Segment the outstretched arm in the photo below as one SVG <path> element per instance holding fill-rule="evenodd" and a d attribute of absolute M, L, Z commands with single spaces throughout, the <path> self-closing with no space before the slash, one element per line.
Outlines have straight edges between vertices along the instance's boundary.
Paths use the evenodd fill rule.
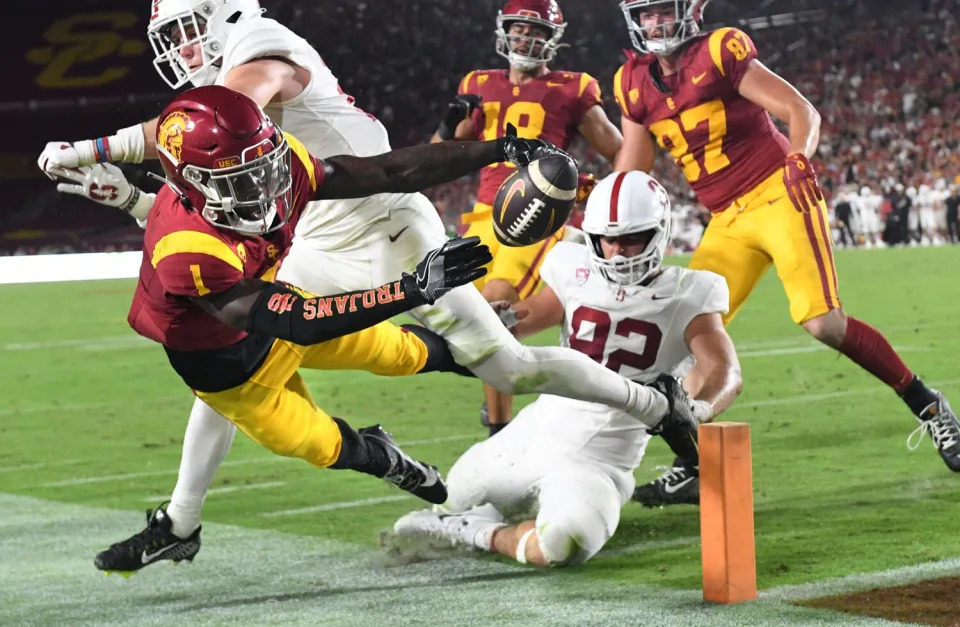
<path fill-rule="evenodd" d="M 709 420 L 726 410 L 733 402 L 742 389 L 742 382 L 739 361 L 732 341 L 724 327 L 719 313 L 697 315 L 688 325 L 685 331 L 685 340 L 696 360 L 694 376 L 690 378 L 693 384 L 687 388 L 697 410 L 698 419 L 702 422 Z"/>
<path fill-rule="evenodd" d="M 322 342 L 367 328 L 421 305 L 430 304 L 451 289 L 471 282 L 485 273 L 483 266 L 492 259 L 487 247 L 474 238 L 448 240 L 442 247 L 427 254 L 417 267 L 415 274 L 404 274 L 400 280 L 376 288 L 323 296 L 314 295 L 281 283 L 270 283 L 255 279 L 243 279 L 225 291 L 190 298 L 199 307 L 220 321 L 232 327 L 306 345 Z"/>
<path fill-rule="evenodd" d="M 554 147 L 541 141 L 515 137 L 515 129 L 508 129 L 508 135 L 492 141 L 442 142 L 404 148 L 371 157 L 335 156 L 324 160 L 324 180 L 317 190 L 315 198 L 358 198 L 380 193 L 407 193 L 414 192 L 456 179 L 492 163 L 510 161 L 520 166 L 526 166 L 533 160 L 545 155 L 560 152 Z"/>

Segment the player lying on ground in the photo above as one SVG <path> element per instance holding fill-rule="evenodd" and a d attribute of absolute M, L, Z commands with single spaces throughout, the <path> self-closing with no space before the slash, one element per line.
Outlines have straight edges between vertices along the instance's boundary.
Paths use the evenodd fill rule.
<path fill-rule="evenodd" d="M 444 340 L 423 328 L 409 327 L 410 333 L 384 321 L 416 307 L 431 303 L 454 287 L 467 284 L 482 274 L 490 253 L 475 239 L 450 241 L 430 253 L 417 265 L 415 274 L 405 274 L 372 289 L 315 296 L 291 285 L 270 281 L 293 236 L 294 226 L 307 203 L 318 198 L 412 191 L 456 178 L 496 160 L 515 159 L 522 165 L 546 146 L 539 141 L 515 139 L 415 147 L 368 158 L 345 156 L 318 161 L 291 135 L 282 133 L 252 100 L 227 88 L 210 86 L 189 90 L 176 97 L 159 117 L 157 142 L 167 182 L 151 208 L 145 234 L 143 262 L 128 321 L 138 333 L 163 345 L 171 365 L 194 394 L 267 449 L 281 455 L 300 458 L 316 466 L 360 471 L 382 478 L 430 502 L 443 502 L 447 492 L 436 470 L 405 455 L 378 425 L 357 431 L 316 407 L 297 369 L 361 369 L 392 377 L 455 367 Z M 101 553 L 95 563 L 103 570 L 133 571 L 158 559 L 191 559 L 199 547 L 199 527 L 186 539 L 174 535 L 169 517 L 153 515 L 146 531 Z"/>
<path fill-rule="evenodd" d="M 256 0 L 163 0 L 152 15 L 147 32 L 157 53 L 155 65 L 176 88 L 189 81 L 197 85 L 224 84 L 248 95 L 303 142 L 312 154 L 322 159 L 338 155 L 373 156 L 390 150 L 386 129 L 374 117 L 358 109 L 310 44 L 276 21 L 262 17 Z M 308 204 L 296 225 L 294 240 L 276 278 L 318 294 L 369 289 L 394 279 L 398 268 L 411 272 L 424 255 L 446 242 L 445 228 L 431 202 L 419 192 L 342 200 L 323 199 Z M 463 286 L 432 305 L 418 307 L 409 312 L 422 325 L 444 337 L 456 361 L 499 390 L 510 393 L 546 392 L 626 407 L 630 413 L 653 421 L 667 409 L 666 398 L 600 367 L 576 352 L 556 347 L 524 347 L 502 325 L 475 287 Z M 167 509 L 157 509 L 171 520 L 171 533 L 151 526 L 131 539 L 145 533 L 167 543 L 199 534 L 202 506 L 217 469 L 231 445 L 236 430 L 233 424 L 197 397 L 185 433 L 179 476 Z M 112 160 L 133 161 L 156 157 L 156 118 L 108 137 L 72 143 L 50 142 L 40 157 L 40 166 L 52 176 L 62 176 L 62 168 Z M 60 188 L 144 217 L 153 197 L 130 186 L 118 169 L 104 163 L 74 175 L 79 182 Z M 124 191 L 105 198 L 101 191 L 106 184 Z"/>
<path fill-rule="evenodd" d="M 598 184 L 588 200 L 583 226 L 589 243 L 558 242 L 543 265 L 544 288 L 509 311 L 519 319 L 514 330 L 523 336 L 561 324 L 563 343 L 634 380 L 658 385 L 677 404 L 692 404 L 672 373 L 692 356 L 702 368 L 703 381 L 692 402 L 696 414 L 716 416 L 729 407 L 741 389 L 739 362 L 721 319 L 729 304 L 725 280 L 714 273 L 661 265 L 670 231 L 670 203 L 664 189 L 645 172 L 613 173 Z M 454 465 L 448 476 L 449 500 L 440 508 L 414 512 L 399 519 L 393 528 L 399 536 L 439 538 L 458 546 L 475 547 L 541 566 L 581 564 L 598 552 L 617 529 L 621 509 L 634 489 L 633 472 L 640 463 L 649 437 L 646 425 L 616 408 L 544 395 L 523 410 L 500 433 L 470 448 Z"/>
<path fill-rule="evenodd" d="M 844 312 L 840 303 L 826 206 L 810 160 L 818 147 L 820 118 L 815 109 L 796 89 L 758 61 L 756 49 L 748 35 L 733 27 L 700 34 L 705 0 L 631 0 L 620 4 L 636 51 L 614 76 L 614 92 L 622 111 L 624 143 L 617 160 L 616 170 L 652 170 L 657 146 L 669 151 L 700 201 L 714 214 L 688 267 L 724 275 L 730 290 L 730 309 L 723 322 L 729 324 L 765 272 L 774 264 L 789 301 L 791 318 L 815 338 L 842 353 L 894 390 L 920 423 L 915 434 L 929 432 L 942 459 L 951 470 L 960 473 L 960 423 L 943 395 L 925 384 L 910 370 L 879 331 Z M 681 483 L 693 490 L 681 467 L 638 491 L 637 498 L 649 506 L 687 501 L 683 491 L 672 489 Z M 771 113 L 789 126 L 789 140 L 772 124 Z M 703 374 L 696 365 L 689 375 L 694 379 Z"/>
<path fill-rule="evenodd" d="M 490 140 L 505 135 L 507 123 L 516 125 L 524 137 L 545 139 L 565 150 L 578 133 L 612 165 L 622 144 L 622 135 L 603 110 L 599 84 L 595 78 L 585 73 L 551 69 L 547 66 L 556 56 L 566 24 L 556 0 L 508 0 L 496 18 L 496 52 L 509 61 L 509 70 L 472 70 L 461 81 L 457 96 L 448 106 L 446 115 L 432 141 L 478 139 Z M 466 236 L 477 236 L 489 247 L 494 258 L 486 276 L 474 282 L 488 301 L 506 300 L 516 302 L 534 293 L 541 284 L 540 268 L 548 251 L 567 234 L 563 227 L 544 242 L 524 247 L 502 246 L 494 235 L 492 216 L 493 201 L 500 185 L 513 170 L 508 166 L 496 164 L 481 171 L 477 201 L 471 212 L 462 216 L 463 223 L 469 226 Z M 512 415 L 512 397 L 487 384 L 484 388 L 485 401 L 481 419 L 493 434 L 505 425 Z"/>

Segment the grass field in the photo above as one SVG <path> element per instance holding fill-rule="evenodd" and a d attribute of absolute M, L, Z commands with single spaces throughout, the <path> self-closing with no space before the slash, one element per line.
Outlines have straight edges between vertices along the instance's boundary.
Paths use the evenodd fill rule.
<path fill-rule="evenodd" d="M 793 606 L 791 600 L 925 577 L 960 573 L 960 537 L 954 525 L 960 506 L 960 478 L 946 470 L 929 441 L 910 454 L 904 442 L 916 424 L 896 396 L 857 367 L 816 344 L 790 322 L 780 284 L 770 274 L 730 328 L 743 362 L 744 392 L 725 419 L 752 424 L 759 603 L 717 608 L 700 602 L 699 521 L 693 506 L 651 511 L 628 504 L 615 537 L 596 559 L 576 570 L 537 571 L 484 555 L 438 555 L 424 562 L 403 565 L 378 548 L 378 534 L 418 502 L 366 476 L 313 469 L 304 463 L 273 456 L 239 435 L 215 481 L 205 509 L 204 546 L 195 564 L 175 568 L 164 562 L 128 580 L 100 575 L 91 565 L 95 551 L 143 527 L 143 509 L 158 505 L 174 486 L 183 431 L 192 400 L 158 347 L 136 337 L 124 322 L 133 281 L 0 286 L 0 593 L 0 625 L 81 623 L 304 624 L 681 624 L 852 624 L 851 616 Z M 960 248 L 837 252 L 842 297 L 847 310 L 882 330 L 921 377 L 960 400 L 960 322 L 954 285 L 960 284 Z M 485 435 L 478 422 L 479 386 L 475 381 L 437 374 L 397 381 L 353 373 L 307 374 L 318 403 L 357 426 L 382 421 L 410 452 L 447 470 L 461 451 Z M 636 477 L 646 482 L 668 458 L 666 447 L 655 441 Z M 542 344 L 556 340 L 553 332 L 534 338 Z"/>

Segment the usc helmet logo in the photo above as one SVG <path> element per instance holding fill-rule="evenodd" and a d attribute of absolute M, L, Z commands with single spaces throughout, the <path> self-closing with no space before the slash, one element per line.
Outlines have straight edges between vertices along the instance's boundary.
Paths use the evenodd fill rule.
<path fill-rule="evenodd" d="M 194 127 L 194 123 L 186 113 L 177 111 L 170 114 L 162 121 L 158 127 L 157 138 L 157 145 L 164 150 L 167 155 L 176 163 L 180 162 L 182 150 L 183 133 L 192 131 Z"/>

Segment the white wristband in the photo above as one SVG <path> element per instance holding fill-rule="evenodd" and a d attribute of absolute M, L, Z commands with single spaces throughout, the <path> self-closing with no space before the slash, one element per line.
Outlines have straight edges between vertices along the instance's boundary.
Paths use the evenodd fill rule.
<path fill-rule="evenodd" d="M 713 416 L 713 409 L 712 404 L 704 400 L 693 400 L 692 403 L 693 413 L 699 423 L 703 423 L 708 422 Z"/>
<path fill-rule="evenodd" d="M 144 161 L 145 143 L 144 129 L 141 123 L 133 126 L 128 127 L 118 130 L 115 135 L 105 138 L 110 144 L 112 160 L 117 161 L 136 163 L 140 163 Z"/>
<path fill-rule="evenodd" d="M 133 205 L 128 211 L 129 215 L 133 216 L 141 225 L 143 227 L 150 209 L 153 205 L 157 194 L 146 193 L 141 191 L 139 198 L 137 198 Z"/>

